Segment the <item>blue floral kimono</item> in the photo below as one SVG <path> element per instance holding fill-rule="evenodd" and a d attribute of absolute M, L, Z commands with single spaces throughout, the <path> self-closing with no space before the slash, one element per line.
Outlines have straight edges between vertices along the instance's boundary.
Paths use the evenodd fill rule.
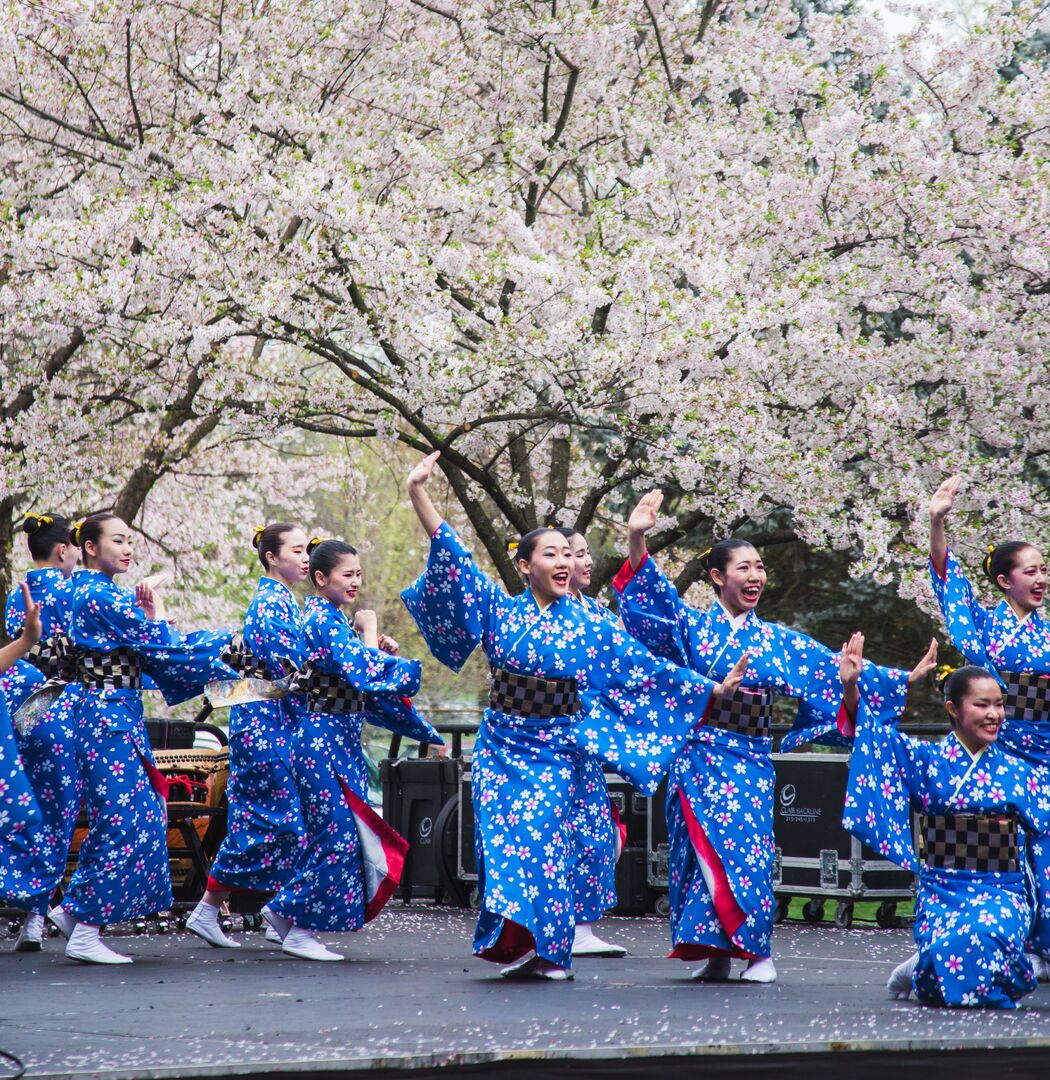
<path fill-rule="evenodd" d="M 63 908 L 83 923 L 102 925 L 137 918 L 169 907 L 172 901 L 166 839 L 165 781 L 156 771 L 144 724 L 141 690 L 97 687 L 80 682 L 67 685 L 58 704 L 72 703 L 77 768 L 85 790 L 89 829 L 78 855 L 77 868 L 62 899 Z M 117 584 L 98 570 L 77 570 L 73 576 L 74 592 L 69 636 L 77 648 L 107 655 L 119 650 L 134 655 L 171 706 L 198 695 L 210 679 L 234 679 L 236 674 L 217 659 L 233 635 L 228 631 L 207 631 L 183 635 L 165 621 L 148 619 L 135 600 L 134 591 Z"/>
<path fill-rule="evenodd" d="M 713 686 L 709 680 L 651 656 L 613 623 L 567 596 L 541 610 L 530 591 L 512 598 L 481 572 L 455 532 L 444 522 L 432 537 L 427 569 L 401 596 L 435 657 L 456 671 L 480 643 L 493 669 L 545 680 L 575 680 L 582 708 L 574 714 L 538 718 L 487 708 L 476 743 L 471 767 L 481 908 L 474 939 L 474 953 L 498 962 L 514 961 L 534 947 L 538 956 L 564 968 L 570 967 L 574 934 L 573 851 L 570 824 L 582 758 L 595 757 L 619 772 L 644 793 L 653 793 L 674 754 L 704 712 Z"/>
<path fill-rule="evenodd" d="M 230 710 L 229 735 L 230 766 L 228 831 L 211 869 L 212 883 L 221 888 L 264 891 L 280 889 L 294 875 L 302 851 L 305 834 L 300 803 L 290 761 L 292 731 L 301 717 L 301 708 L 294 697 L 237 705 Z M 243 643 L 253 656 L 263 663 L 271 680 L 287 674 L 280 660 L 285 657 L 297 668 L 305 659 L 303 640 L 303 613 L 295 597 L 285 584 L 264 575 L 247 610 L 243 626 Z"/>
<path fill-rule="evenodd" d="M 666 809 L 670 848 L 669 894 L 673 957 L 688 961 L 722 955 L 750 959 L 769 956 L 775 904 L 772 879 L 774 855 L 772 738 L 743 734 L 706 724 L 696 728 L 670 770 Z M 704 612 L 686 605 L 651 557 L 634 572 L 627 562 L 613 583 L 620 595 L 620 614 L 627 629 L 652 651 L 716 680 L 724 678 L 746 650 L 751 657 L 741 690 L 770 691 L 800 699 L 799 715 L 781 750 L 821 737 L 845 741 L 853 729 L 842 708 L 837 655 L 806 635 L 760 619 L 753 611 L 734 620 L 719 602 Z M 906 674 L 865 664 L 863 680 L 872 697 L 896 715 L 906 699 Z"/>
<path fill-rule="evenodd" d="M 0 896 L 6 897 L 6 886 L 11 877 L 12 849 L 18 857 L 23 857 L 17 846 L 18 839 L 25 831 L 39 826 L 41 815 L 33 789 L 23 767 L 10 716 L 4 696 L 0 693 Z"/>
<path fill-rule="evenodd" d="M 574 854 L 572 869 L 574 900 L 574 919 L 577 924 L 598 921 L 616 902 L 615 866 L 626 840 L 626 829 L 610 799 L 602 763 L 589 755 L 581 759 L 576 780 L 576 796 L 570 818 L 570 825 Z M 582 593 L 578 599 L 588 611 L 601 616 L 616 625 L 618 617 L 608 607 Z"/>
<path fill-rule="evenodd" d="M 1005 599 L 991 609 L 984 608 L 976 600 L 972 586 L 954 555 L 949 551 L 943 577 L 931 563 L 931 580 L 951 641 L 969 663 L 984 667 L 1001 678 L 999 672 L 1028 673 L 1050 677 L 1050 623 L 1038 610 L 1021 622 Z M 1001 747 L 1032 765 L 1050 765 L 1050 720 L 1026 718 L 1023 709 L 1011 702 L 1009 694 L 1006 699 L 1006 721 L 997 740 Z M 1037 901 L 1030 943 L 1031 949 L 1050 960 L 1050 835 L 1032 837 L 1026 849 L 1033 871 Z"/>
<path fill-rule="evenodd" d="M 862 696 L 855 743 L 851 759 L 843 826 L 888 859 L 919 873 L 914 934 L 920 958 L 912 982 L 918 1001 L 932 1005 L 1014 1008 L 1018 999 L 1037 988 L 1034 973 L 1025 949 L 1033 918 L 1021 851 L 1016 873 L 919 865 L 912 843 L 911 810 L 932 815 L 954 814 L 1011 815 L 1018 821 L 1022 847 L 1026 831 L 1044 835 L 1050 830 L 1050 772 L 1012 755 L 996 742 L 973 756 L 953 732 L 937 743 L 911 739 L 870 711 Z"/>
<path fill-rule="evenodd" d="M 362 723 L 374 723 L 427 743 L 442 744 L 439 734 L 414 710 L 407 695 L 418 693 L 421 669 L 419 660 L 399 658 L 364 645 L 341 610 L 324 597 L 308 596 L 303 638 L 308 667 L 332 677 L 366 696 L 363 711 L 336 713 L 311 711 L 307 702 L 303 718 L 291 735 L 291 766 L 303 812 L 307 841 L 295 874 L 267 905 L 297 926 L 316 931 L 355 931 L 376 916 L 399 885 L 408 844 L 368 806 L 367 767 L 361 745 Z"/>
<path fill-rule="evenodd" d="M 40 809 L 39 821 L 10 835 L 0 826 L 0 900 L 15 907 L 45 914 L 52 895 L 65 873 L 68 853 L 83 794 L 76 762 L 72 698 L 62 698 L 29 730 L 15 737 L 26 775 Z M 34 602 L 41 604 L 42 641 L 48 641 L 59 631 L 68 634 L 72 611 L 73 586 L 56 567 L 30 570 L 25 577 Z M 47 680 L 44 674 L 28 660 L 20 660 L 0 678 L 0 683 L 12 714 Z M 13 638 L 20 634 L 26 617 L 21 587 L 11 591 L 6 606 L 6 631 Z"/>

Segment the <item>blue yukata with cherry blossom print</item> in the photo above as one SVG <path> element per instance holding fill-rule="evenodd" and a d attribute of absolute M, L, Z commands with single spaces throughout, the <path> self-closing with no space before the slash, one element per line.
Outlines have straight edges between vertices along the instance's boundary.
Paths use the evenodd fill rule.
<path fill-rule="evenodd" d="M 443 744 L 441 737 L 412 706 L 409 697 L 419 691 L 421 661 L 393 656 L 364 645 L 341 610 L 324 597 L 307 597 L 303 643 L 309 664 L 367 696 L 365 712 L 335 714 L 307 710 L 291 735 L 291 766 L 304 816 L 306 842 L 296 873 L 267 905 L 297 926 L 317 932 L 357 930 L 374 917 L 397 888 L 407 844 L 368 805 L 367 767 L 361 744 L 362 723 L 375 723 L 426 743 Z"/>
<path fill-rule="evenodd" d="M 670 848 L 669 889 L 673 958 L 690 961 L 722 956 L 752 959 L 770 956 L 774 915 L 773 868 L 775 849 L 773 826 L 774 775 L 771 738 L 704 724 L 696 728 L 670 770 L 666 809 Z M 752 610 L 733 619 L 719 601 L 704 612 L 687 605 L 650 556 L 635 571 L 626 562 L 613 583 L 620 596 L 620 615 L 627 629 L 652 651 L 715 679 L 724 679 L 746 650 L 750 660 L 740 690 L 766 690 L 800 699 L 799 718 L 782 748 L 819 738 L 848 739 L 853 727 L 841 708 L 842 693 L 837 655 L 806 635 L 760 619 Z M 887 716 L 895 716 L 906 700 L 906 673 L 865 663 L 862 678 L 873 699 L 884 702 Z"/>
<path fill-rule="evenodd" d="M 51 897 L 66 870 L 68 852 L 82 801 L 82 786 L 77 772 L 72 703 L 61 699 L 29 730 L 15 737 L 25 773 L 41 812 L 39 820 L 10 834 L 0 825 L 0 898 L 8 905 L 45 914 Z M 68 633 L 72 610 L 73 585 L 56 567 L 30 570 L 25 577 L 33 600 L 41 606 L 42 642 L 59 632 Z M 0 684 L 12 714 L 47 680 L 43 672 L 23 658 L 0 677 Z M 6 631 L 12 639 L 20 634 L 25 621 L 25 607 L 21 587 L 12 590 L 6 604 Z"/>
<path fill-rule="evenodd" d="M 41 641 L 47 641 L 58 631 L 67 632 L 71 615 L 73 590 L 72 583 L 55 567 L 30 570 L 25 577 L 33 601 L 39 604 L 42 628 Z M 29 695 L 46 681 L 45 675 L 28 661 L 24 659 L 19 661 L 0 677 L 0 684 L 6 697 L 10 711 L 13 715 Z M 15 587 L 8 595 L 5 612 L 6 633 L 9 638 L 17 637 L 21 632 L 25 617 L 25 607 L 21 587 Z"/>
<path fill-rule="evenodd" d="M 74 682 L 65 688 L 58 704 L 72 700 L 77 768 L 84 787 L 89 829 L 78 854 L 78 865 L 62 899 L 63 908 L 79 921 L 98 926 L 140 917 L 170 907 L 172 900 L 167 848 L 167 815 L 163 796 L 166 786 L 155 767 L 144 724 L 141 690 L 97 688 Z M 95 570 L 77 570 L 73 576 L 74 592 L 69 635 L 76 647 L 104 654 L 120 649 L 134 654 L 170 706 L 200 694 L 210 680 L 235 679 L 237 675 L 218 658 L 233 636 L 230 631 L 205 631 L 183 635 L 166 621 L 149 619 L 137 604 L 134 592 Z"/>
<path fill-rule="evenodd" d="M 211 877 L 220 887 L 257 891 L 277 890 L 292 878 L 301 857 L 305 835 L 300 802 L 290 760 L 292 731 L 302 717 L 301 698 L 290 696 L 280 700 L 268 700 L 235 706 L 230 710 L 229 743 L 231 773 L 227 793 L 229 809 L 228 830 L 212 867 Z M 290 588 L 275 579 L 263 576 L 246 612 L 243 627 L 243 645 L 264 665 L 271 680 L 284 677 L 283 657 L 299 668 L 305 659 L 303 637 L 304 614 Z"/>
<path fill-rule="evenodd" d="M 600 761 L 588 756 L 580 761 L 576 784 L 576 796 L 570 819 L 570 827 L 573 849 L 572 876 L 574 899 L 575 923 L 589 923 L 599 920 L 616 902 L 615 871 L 617 859 L 625 841 L 625 829 L 611 803 L 603 767 Z M 575 598 L 588 610 L 616 624 L 618 616 L 607 607 L 585 593 Z"/>
<path fill-rule="evenodd" d="M 3 895 L 5 881 L 8 875 L 7 866 L 11 842 L 26 830 L 39 825 L 42 817 L 28 777 L 25 773 L 15 738 L 11 717 L 4 697 L 0 694 L 0 838 L 0 895 Z"/>
<path fill-rule="evenodd" d="M 582 706 L 575 714 L 538 718 L 488 707 L 478 735 L 471 767 L 481 908 L 474 938 L 474 953 L 498 962 L 511 962 L 535 949 L 537 956 L 569 969 L 574 932 L 572 814 L 582 759 L 593 757 L 619 772 L 642 792 L 652 794 L 679 746 L 706 710 L 713 682 L 651 655 L 611 621 L 565 595 L 542 610 L 530 591 L 511 597 L 481 571 L 455 532 L 444 522 L 432 536 L 427 569 L 401 596 L 436 658 L 458 671 L 475 647 L 481 645 L 492 668 L 547 680 L 574 679 Z"/>
<path fill-rule="evenodd" d="M 913 848 L 911 818 L 912 808 L 924 814 L 1013 815 L 1023 847 L 1025 832 L 1045 835 L 1050 829 L 1050 772 L 1012 755 L 995 742 L 973 755 L 952 732 L 938 743 L 912 739 L 870 712 L 862 694 L 842 825 L 891 861 L 918 873 L 914 936 L 920 958 L 912 980 L 917 999 L 924 1004 L 1009 1009 L 1038 985 L 1025 947 L 1032 920 L 1032 905 L 1022 859 L 1017 873 L 919 866 Z"/>
<path fill-rule="evenodd" d="M 943 576 L 930 564 L 931 582 L 952 642 L 969 663 L 983 667 L 997 675 L 1001 672 L 1023 673 L 1050 676 L 1050 622 L 1037 610 L 1021 621 L 1005 599 L 989 610 L 978 603 L 972 586 L 954 555 L 949 550 Z M 1034 766 L 1050 766 L 1050 720 L 1026 718 L 1007 701 L 1005 722 L 996 741 L 999 746 Z M 1044 834 L 1031 838 L 1026 850 L 1032 869 L 1037 901 L 1029 947 L 1045 958 L 1050 959 L 1050 837 Z"/>

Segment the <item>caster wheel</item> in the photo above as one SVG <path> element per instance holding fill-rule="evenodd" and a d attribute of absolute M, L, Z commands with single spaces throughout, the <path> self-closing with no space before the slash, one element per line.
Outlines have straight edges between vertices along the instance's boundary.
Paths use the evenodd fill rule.
<path fill-rule="evenodd" d="M 254 920 L 253 916 L 249 914 L 244 914 L 241 918 L 242 929 L 246 932 L 252 931 L 254 928 Z"/>
<path fill-rule="evenodd" d="M 778 925 L 785 921 L 787 917 L 790 905 L 790 898 L 785 896 L 777 898 L 774 913 L 774 924 Z"/>
<path fill-rule="evenodd" d="M 250 923 L 252 931 L 262 931 L 266 928 L 264 919 L 260 913 L 253 913 L 250 917 Z"/>
<path fill-rule="evenodd" d="M 219 920 L 221 928 L 225 934 L 229 934 L 233 929 L 233 920 L 227 917 L 224 917 Z"/>
<path fill-rule="evenodd" d="M 669 898 L 666 894 L 662 894 L 654 901 L 654 910 L 657 915 L 663 918 L 668 918 L 670 914 L 670 905 Z"/>
<path fill-rule="evenodd" d="M 18 920 L 12 920 L 8 923 L 7 932 L 8 936 L 16 936 L 21 928 L 21 922 Z"/>
<path fill-rule="evenodd" d="M 481 906 L 481 898 L 478 890 L 476 887 L 471 889 L 469 899 L 469 905 L 472 910 L 480 910 Z"/>
<path fill-rule="evenodd" d="M 834 923 L 836 927 L 844 929 L 849 928 L 852 924 L 853 919 L 854 907 L 852 903 L 844 901 L 837 903 L 834 916 Z"/>
<path fill-rule="evenodd" d="M 177 920 L 177 930 L 182 931 L 186 930 L 187 916 L 180 916 Z"/>
<path fill-rule="evenodd" d="M 803 906 L 802 913 L 803 917 L 806 922 L 813 925 L 819 924 L 823 920 L 824 914 L 824 905 L 822 901 L 816 900 L 810 900 Z"/>
<path fill-rule="evenodd" d="M 902 922 L 896 914 L 897 904 L 887 901 L 881 904 L 876 912 L 876 922 L 879 927 L 887 929 L 899 928 Z"/>
<path fill-rule="evenodd" d="M 171 928 L 169 922 L 166 920 L 158 920 L 156 926 L 157 935 L 165 935 L 169 933 Z"/>
<path fill-rule="evenodd" d="M 146 934 L 148 929 L 146 922 L 141 920 L 134 923 L 134 933 L 139 936 Z"/>
<path fill-rule="evenodd" d="M 45 933 L 48 938 L 57 938 L 60 932 L 54 924 L 48 921 L 46 925 Z"/>

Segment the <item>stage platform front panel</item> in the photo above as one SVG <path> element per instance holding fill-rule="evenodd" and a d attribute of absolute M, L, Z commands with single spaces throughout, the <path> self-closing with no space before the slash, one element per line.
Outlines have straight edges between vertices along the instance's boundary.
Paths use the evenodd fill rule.
<path fill-rule="evenodd" d="M 650 1075 L 669 1076 L 693 1054 L 698 1076 L 712 1076 L 735 1062 L 734 1074 L 744 1076 L 755 1055 L 789 1055 L 779 1075 L 801 1075 L 786 1067 L 796 1054 L 811 1054 L 809 1077 L 822 1075 L 818 1061 L 841 1051 L 916 1052 L 963 1048 L 1029 1054 L 1043 1046 L 1050 1061 L 1050 986 L 1040 986 L 1019 1012 L 948 1011 L 889 1001 L 884 986 L 888 973 L 912 949 L 910 931 L 784 924 L 774 938 L 780 981 L 770 986 L 699 984 L 688 979 L 694 966 L 668 960 L 667 922 L 656 918 L 606 920 L 602 931 L 631 950 L 626 960 L 578 960 L 576 981 L 560 984 L 506 982 L 493 965 L 470 957 L 471 913 L 452 909 L 391 905 L 372 925 L 357 935 L 321 935 L 349 958 L 344 963 L 311 963 L 285 957 L 258 933 L 237 933 L 241 950 L 213 950 L 187 933 L 121 937 L 113 943 L 135 957 L 135 965 L 109 968 L 83 967 L 64 960 L 60 940 L 49 939 L 42 954 L 0 953 L 0 1047 L 21 1057 L 30 1077 L 153 1078 L 354 1072 L 367 1069 L 430 1070 L 452 1066 L 447 1075 L 525 1067 L 537 1076 L 573 1074 L 612 1077 L 624 1066 L 651 1063 Z"/>

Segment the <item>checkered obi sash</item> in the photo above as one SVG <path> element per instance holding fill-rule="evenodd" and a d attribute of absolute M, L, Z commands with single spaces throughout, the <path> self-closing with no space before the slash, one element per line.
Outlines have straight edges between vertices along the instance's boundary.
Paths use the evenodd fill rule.
<path fill-rule="evenodd" d="M 77 647 L 75 651 L 76 681 L 91 689 L 106 690 L 141 690 L 143 686 L 143 669 L 141 657 L 128 648 L 119 648 L 108 652 L 104 652 Z"/>
<path fill-rule="evenodd" d="M 305 694 L 307 710 L 311 712 L 339 715 L 361 714 L 367 710 L 367 695 L 337 676 L 316 669 L 309 660 L 293 677 L 291 687 L 294 693 Z"/>
<path fill-rule="evenodd" d="M 501 668 L 494 668 L 491 672 L 489 703 L 490 708 L 504 713 L 529 719 L 549 719 L 577 714 L 582 707 L 575 678 L 547 679 L 524 675 Z"/>
<path fill-rule="evenodd" d="M 770 738 L 773 715 L 774 694 L 771 689 L 765 688 L 753 692 L 739 689 L 730 697 L 722 699 L 712 707 L 711 713 L 704 726 L 716 727 L 733 734 L 757 738 Z"/>
<path fill-rule="evenodd" d="M 50 638 L 38 641 L 26 655 L 24 659 L 43 674 L 48 681 L 65 683 L 76 681 L 77 674 L 75 650 L 68 636 L 62 631 L 56 631 Z"/>
<path fill-rule="evenodd" d="M 1005 684 L 1004 705 L 1007 718 L 1036 722 L 1050 722 L 1050 676 L 1026 672 L 1000 671 L 1000 676 Z"/>
<path fill-rule="evenodd" d="M 242 678 L 269 679 L 270 675 L 265 662 L 256 656 L 244 645 L 243 640 L 238 633 L 220 653 L 220 660 L 239 674 Z"/>
<path fill-rule="evenodd" d="M 951 870 L 965 870 L 983 872 L 1018 873 L 1021 866 L 1017 822 L 1012 816 L 992 816 L 976 814 L 947 814 L 943 815 L 923 815 L 922 828 L 925 841 L 925 863 L 928 868 Z"/>

